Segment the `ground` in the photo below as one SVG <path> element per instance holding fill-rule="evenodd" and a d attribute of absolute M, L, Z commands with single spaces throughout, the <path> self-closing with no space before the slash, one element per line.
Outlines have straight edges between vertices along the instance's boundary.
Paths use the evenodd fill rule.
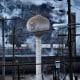
<path fill-rule="evenodd" d="M 29 74 L 31 75 L 27 75 L 21 76 L 20 80 L 36 80 L 35 77 L 35 75 L 33 74 Z M 51 74 L 49 75 L 43 75 L 43 80 L 53 80 L 53 75 Z M 5 80 L 12 80 L 12 76 L 10 75 L 9 75 L 5 77 Z M 69 79 L 68 75 L 67 75 L 65 80 L 69 80 Z M 78 74 L 78 80 L 80 80 L 80 76 Z M 73 80 L 76 80 L 74 78 L 73 76 Z M 14 80 L 19 80 L 17 78 Z M 60 80 L 63 80 L 61 77 Z M 0 78 L 0 80 L 1 80 L 1 79 Z"/>

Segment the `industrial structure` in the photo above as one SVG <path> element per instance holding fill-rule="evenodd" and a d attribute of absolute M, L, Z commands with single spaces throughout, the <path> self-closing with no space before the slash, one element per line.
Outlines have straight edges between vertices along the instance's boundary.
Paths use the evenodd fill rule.
<path fill-rule="evenodd" d="M 20 16 L 11 18 L 1 18 L 0 21 L 2 28 L 1 27 L 2 31 L 2 46 L 0 48 L 0 80 L 6 80 L 6 76 L 8 76 L 8 74 L 11 78 L 12 76 L 11 80 L 25 80 L 25 75 L 31 74 L 35 74 L 36 76 L 35 80 L 44 80 L 43 75 L 46 74 L 50 74 L 53 76 L 52 80 L 67 80 L 66 77 L 68 74 L 69 80 L 73 80 L 73 77 L 75 80 L 79 80 L 78 79 L 80 72 L 80 55 L 79 57 L 76 53 L 76 36 L 79 36 L 79 34 L 76 34 L 76 25 L 80 25 L 76 23 L 76 14 L 71 12 L 71 4 L 70 0 L 67 0 L 68 5 L 68 9 L 67 14 L 68 12 L 68 23 L 66 26 L 68 27 L 61 27 L 59 23 L 58 33 L 57 35 L 58 37 L 55 44 L 53 43 L 49 43 L 45 44 L 41 43 L 42 37 L 42 36 L 45 32 L 46 35 L 49 31 L 54 31 L 56 26 L 50 27 L 52 23 L 48 18 L 49 17 L 44 17 L 44 16 L 36 12 L 36 15 L 34 16 L 29 17 L 26 24 L 24 24 L 25 21 L 26 23 L 26 20 L 24 20 L 23 19 L 24 16 Z M 35 51 L 32 52 L 30 48 L 31 48 L 31 44 L 24 43 L 19 41 L 17 38 L 17 37 L 21 37 L 26 34 L 29 38 L 29 34 L 34 36 L 34 35 L 36 36 L 35 41 L 36 41 L 36 45 L 33 47 L 36 47 Z M 24 25 L 28 28 L 23 31 L 24 32 L 25 30 L 31 32 L 29 33 L 25 32 L 26 33 L 22 34 L 24 35 L 16 33 L 21 30 L 22 30 L 22 27 L 19 28 L 14 25 L 20 24 L 21 23 L 17 21 L 19 20 L 23 20 L 23 24 L 23 28 L 24 26 Z M 6 20 L 7 21 L 13 21 L 15 22 L 10 24 L 12 25 L 8 27 L 8 30 L 11 30 L 10 33 L 7 33 L 5 27 Z M 50 49 L 55 51 L 55 55 L 53 55 L 45 54 L 48 52 L 40 49 L 45 49 L 45 48 L 49 50 Z M 8 37 L 9 35 L 9 40 L 11 40 L 10 44 L 6 41 L 6 43 L 5 42 L 5 36 Z M 66 42 L 64 42 L 64 37 L 66 38 Z M 8 44 L 9 44 L 8 47 L 5 46 L 5 44 Z M 3 8 L 0 4 L 2 12 Z M 20 38 L 24 41 L 25 43 L 25 39 Z M 21 44 L 16 44 L 19 42 Z M 64 31 L 66 28 L 66 32 Z M 17 22 L 19 23 L 16 23 Z M 11 33 L 13 34 L 10 34 Z M 56 35 L 55 36 L 56 38 Z"/>

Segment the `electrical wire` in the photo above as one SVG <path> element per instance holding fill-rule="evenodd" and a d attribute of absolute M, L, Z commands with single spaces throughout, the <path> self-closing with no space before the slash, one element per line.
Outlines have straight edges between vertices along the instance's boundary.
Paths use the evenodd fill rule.
<path fill-rule="evenodd" d="M 79 10 L 80 10 L 80 8 L 78 8 L 73 5 L 70 6 L 74 8 L 75 8 Z"/>
<path fill-rule="evenodd" d="M 46 31 L 50 31 L 55 30 L 53 29 L 51 30 L 44 30 Z M 28 65 L 35 65 L 33 64 L 25 64 Z M 37 65 L 42 65 L 40 64 L 34 64 Z M 44 32 L 42 31 L 37 31 L 40 32 Z M 48 64 L 50 64 L 49 62 Z M 6 66 L 5 64 L 4 66 Z M 52 64 L 53 66 L 53 63 Z M 15 66 L 15 65 L 14 64 L 14 66 Z"/>
<path fill-rule="evenodd" d="M 53 61 L 49 63 L 46 61 L 43 63 L 37 63 L 37 64 L 33 62 L 34 63 L 29 62 L 31 63 L 20 63 L 17 65 L 44 65 L 48 64 L 51 65 L 55 65 L 52 63 L 54 63 L 53 59 L 50 61 Z M 5 64 L 5 66 L 13 66 L 12 63 L 12 61 L 8 62 L 11 64 Z M 63 56 L 53 56 L 54 60 L 55 58 L 56 57 L 56 58 L 63 57 Z M 59 62 L 63 65 L 69 65 L 67 63 Z M 3 67 L 3 64 L 0 64 L 0 67 L 2 65 Z M 13 65 L 16 66 L 16 65 L 17 64 Z M 49 57 L 49 59 L 50 59 L 50 58 Z"/>
<path fill-rule="evenodd" d="M 48 64 L 52 66 L 53 64 L 54 66 L 53 62 L 51 63 L 41 63 L 43 64 L 37 63 L 39 64 L 33 63 L 24 63 L 18 64 L 19 66 L 28 65 L 44 65 Z M 8 63 L 4 65 L 2 64 L 0 64 L 0 66 L 12 66 L 14 65 L 10 63 L 13 63 L 11 62 L 10 61 L 8 65 Z M 17 64 L 16 64 L 13 66 L 17 66 Z"/>

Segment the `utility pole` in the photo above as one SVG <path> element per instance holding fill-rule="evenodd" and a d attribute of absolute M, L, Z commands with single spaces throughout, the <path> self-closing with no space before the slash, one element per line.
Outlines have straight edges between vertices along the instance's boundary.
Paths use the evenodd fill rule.
<path fill-rule="evenodd" d="M 5 20 L 14 20 L 18 18 L 9 19 L 4 18 L 0 19 L 0 20 L 2 23 L 2 54 L 3 52 L 2 57 L 2 72 L 3 80 L 5 80 L 5 49 L 4 36 L 4 26 Z M 12 64 L 13 62 L 13 68 L 12 72 L 13 76 L 12 80 L 14 80 L 15 68 L 14 66 L 15 62 L 14 47 L 15 41 L 15 27 L 13 27 L 13 59 Z"/>
<path fill-rule="evenodd" d="M 15 56 L 14 52 L 15 44 L 14 46 L 15 42 L 15 27 L 13 25 L 13 53 L 12 58 L 13 56 L 12 63 L 13 64 L 12 71 L 12 80 L 15 80 L 15 64 L 14 66 L 15 62 Z"/>
<path fill-rule="evenodd" d="M 20 72 L 19 67 L 20 69 L 19 63 L 19 61 L 17 65 L 19 66 L 17 67 L 18 73 L 18 80 L 20 80 Z"/>
<path fill-rule="evenodd" d="M 1 19 L 2 23 L 2 54 L 3 52 L 2 57 L 2 65 L 3 63 L 2 68 L 2 72 L 3 80 L 5 80 L 5 51 L 4 38 L 4 20 L 5 22 L 4 18 Z"/>
<path fill-rule="evenodd" d="M 73 80 L 73 71 L 72 67 L 73 69 L 72 64 L 72 41 L 71 38 L 72 40 L 72 35 L 71 28 L 72 28 L 70 24 L 69 26 L 70 23 L 71 24 L 71 0 L 67 0 L 68 4 L 68 43 L 69 51 L 69 76 L 70 80 Z"/>

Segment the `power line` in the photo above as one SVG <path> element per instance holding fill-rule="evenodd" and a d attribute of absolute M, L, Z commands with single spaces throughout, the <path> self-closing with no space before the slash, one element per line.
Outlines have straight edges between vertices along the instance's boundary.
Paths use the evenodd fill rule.
<path fill-rule="evenodd" d="M 80 10 L 80 8 L 78 8 L 73 5 L 70 6 L 73 7 L 79 10 Z"/>

